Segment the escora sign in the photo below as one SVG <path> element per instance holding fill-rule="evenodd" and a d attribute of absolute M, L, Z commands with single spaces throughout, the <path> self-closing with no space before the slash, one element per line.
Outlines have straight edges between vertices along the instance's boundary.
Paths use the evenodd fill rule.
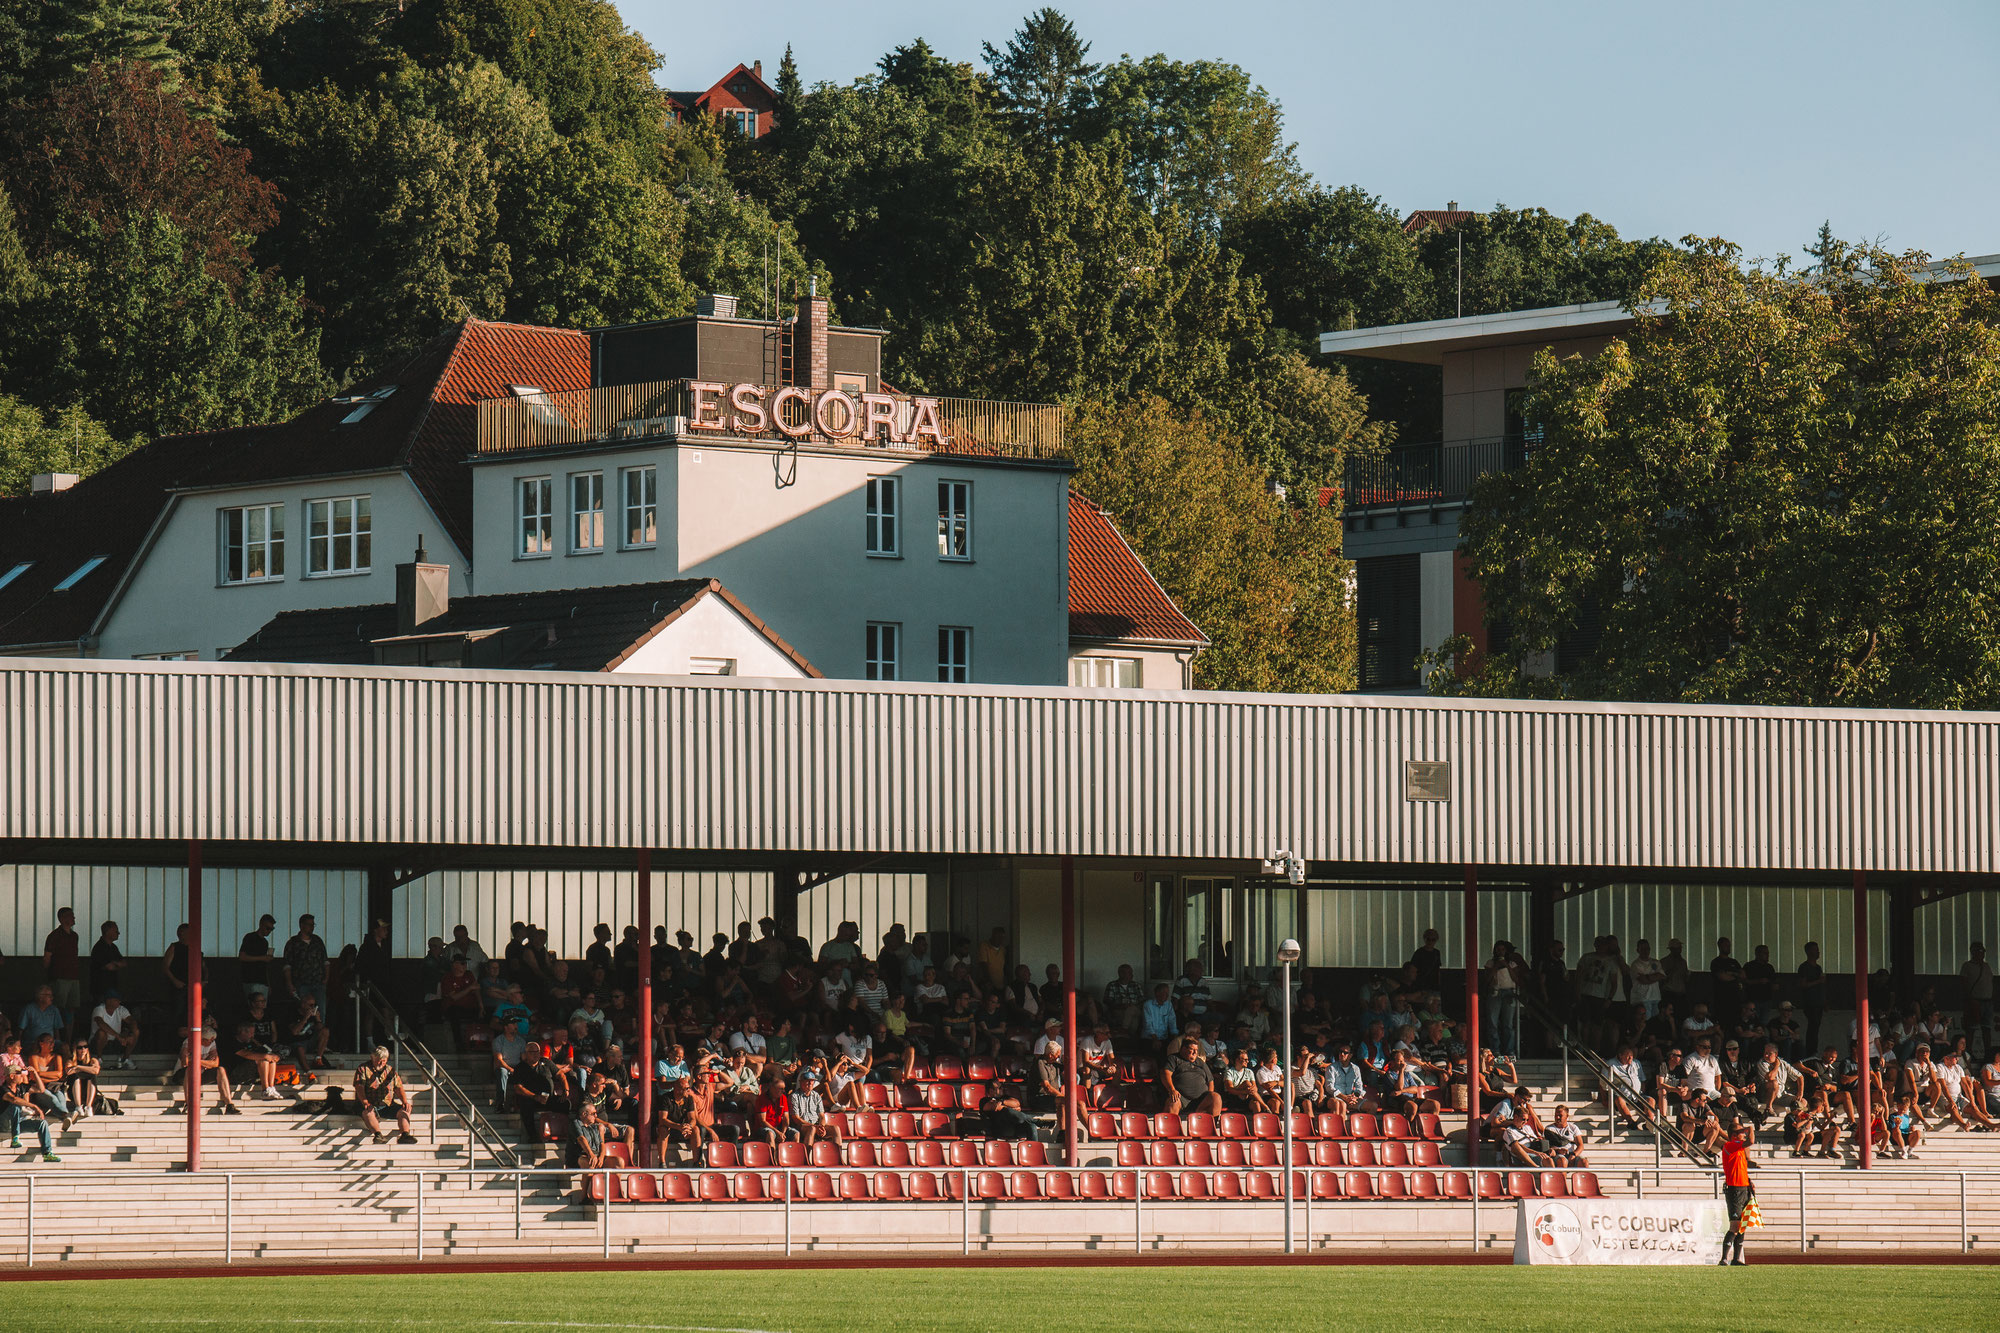
<path fill-rule="evenodd" d="M 900 398 L 895 395 L 863 392 L 857 396 L 844 389 L 813 390 L 800 386 L 771 387 L 757 384 L 690 381 L 689 430 L 758 435 L 770 430 L 793 440 L 817 434 L 830 439 L 872 442 L 885 438 L 889 443 L 945 448 L 951 443 L 941 427 L 938 399 L 923 397 Z"/>

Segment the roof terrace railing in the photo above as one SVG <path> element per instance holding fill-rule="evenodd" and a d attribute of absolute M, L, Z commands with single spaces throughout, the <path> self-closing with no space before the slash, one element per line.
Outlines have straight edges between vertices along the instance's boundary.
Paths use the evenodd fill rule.
<path fill-rule="evenodd" d="M 1397 445 L 1378 458 L 1355 459 L 1346 466 L 1344 481 L 1344 506 L 1347 511 L 1370 509 L 1458 505 L 1465 501 L 1475 480 L 1488 474 L 1513 470 L 1524 464 L 1535 442 L 1517 436 Z"/>
<path fill-rule="evenodd" d="M 652 437 L 706 434 L 771 443 L 1040 460 L 1066 460 L 1063 407 L 1055 405 L 781 386 L 673 380 L 481 400 L 477 405 L 477 453 L 487 455 L 576 447 Z"/>

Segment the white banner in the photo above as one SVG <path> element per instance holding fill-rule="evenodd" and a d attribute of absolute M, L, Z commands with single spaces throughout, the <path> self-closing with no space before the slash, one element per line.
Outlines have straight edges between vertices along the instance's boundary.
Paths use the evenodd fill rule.
<path fill-rule="evenodd" d="M 1715 1264 L 1721 1256 L 1721 1242 L 1729 1226 L 1725 1204 L 1710 1198 L 1651 1197 L 1643 1199 L 1581 1198 L 1522 1201 L 1518 1209 L 1515 1264 Z"/>

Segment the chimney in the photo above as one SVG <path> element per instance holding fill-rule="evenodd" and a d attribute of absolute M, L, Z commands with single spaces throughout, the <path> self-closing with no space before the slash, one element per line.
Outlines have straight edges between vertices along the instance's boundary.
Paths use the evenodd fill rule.
<path fill-rule="evenodd" d="M 807 296 L 799 298 L 797 320 L 794 327 L 796 349 L 793 373 L 795 381 L 815 390 L 830 387 L 828 344 L 829 301 L 816 295 L 816 278 L 812 278 Z"/>
<path fill-rule="evenodd" d="M 31 494 L 51 494 L 69 489 L 79 481 L 79 475 L 71 473 L 36 473 L 31 476 Z"/>
<path fill-rule="evenodd" d="M 1459 202 L 1455 200 L 1449 200 L 1446 205 L 1447 211 L 1455 212 L 1459 210 Z"/>
<path fill-rule="evenodd" d="M 762 67 L 761 60 L 755 60 L 752 67 L 754 75 L 761 80 L 762 74 Z"/>
<path fill-rule="evenodd" d="M 444 614 L 449 609 L 449 565 L 428 563 L 421 534 L 413 562 L 396 565 L 397 633 L 407 635 Z"/>

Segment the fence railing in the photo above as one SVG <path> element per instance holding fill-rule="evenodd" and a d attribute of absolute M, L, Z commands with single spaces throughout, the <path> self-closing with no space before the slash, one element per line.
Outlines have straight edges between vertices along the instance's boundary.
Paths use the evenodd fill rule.
<path fill-rule="evenodd" d="M 1043 460 L 1065 459 L 1064 409 L 1058 405 L 898 394 L 867 394 L 761 385 L 701 385 L 687 379 L 485 399 L 477 404 L 476 449 L 482 455 L 566 448 L 647 438 L 710 434 L 765 443 Z"/>
<path fill-rule="evenodd" d="M 1525 463 L 1533 444 L 1519 437 L 1494 437 L 1479 439 L 1399 445 L 1391 448 L 1382 457 L 1352 460 L 1345 468 L 1343 498 L 1345 510 L 1457 505 L 1465 500 L 1474 482 L 1487 474 L 1512 470 Z"/>
<path fill-rule="evenodd" d="M 973 1184 L 983 1168 L 959 1167 L 923 1172 L 956 1185 L 938 1200 L 873 1203 L 806 1197 L 800 1181 L 814 1172 L 792 1168 L 758 1172 L 772 1183 L 767 1197 L 754 1203 L 700 1199 L 701 1178 L 742 1176 L 742 1170 L 694 1167 L 663 1168 L 697 1181 L 694 1199 L 665 1203 L 624 1201 L 614 1180 L 660 1172 L 613 1166 L 586 1170 L 542 1167 L 265 1169 L 187 1173 L 125 1169 L 0 1171 L 0 1196 L 17 1185 L 25 1188 L 19 1252 L 26 1267 L 38 1264 L 38 1245 L 61 1238 L 44 1217 L 50 1190 L 87 1183 L 93 1214 L 73 1227 L 105 1241 L 108 1254 L 126 1256 L 145 1247 L 140 1225 L 150 1207 L 167 1219 L 200 1216 L 184 1204 L 205 1205 L 223 1220 L 216 1254 L 226 1266 L 254 1239 L 238 1220 L 239 1182 L 339 1179 L 342 1206 L 393 1214 L 399 1204 L 380 1187 L 401 1180 L 414 1184 L 414 1203 L 404 1207 L 410 1249 L 421 1262 L 441 1235 L 427 1219 L 426 1195 L 451 1188 L 474 1189 L 476 1181 L 512 1188 L 513 1240 L 544 1247 L 550 1226 L 591 1245 L 607 1260 L 613 1254 L 613 1215 L 710 1208 L 736 1213 L 760 1209 L 779 1226 L 765 1234 L 731 1226 L 732 1241 L 747 1248 L 781 1249 L 786 1256 L 811 1237 L 796 1232 L 795 1213 L 810 1217 L 874 1207 L 905 1215 L 922 1208 L 959 1214 L 958 1249 L 970 1255 L 976 1233 L 985 1248 L 1005 1239 L 974 1230 L 974 1211 L 1080 1206 L 1106 1216 L 1128 1211 L 1135 1254 L 1147 1250 L 1146 1212 L 1149 1207 L 1257 1209 L 1277 1221 L 1281 1200 L 1161 1198 L 1138 1187 L 1127 1197 L 1024 1200 L 982 1197 Z M 1295 1179 L 1309 1250 L 1369 1240 L 1369 1236 L 1344 1229 L 1327 1234 L 1325 1247 L 1316 1244 L 1313 1209 L 1373 1208 L 1390 1217 L 1418 1206 L 1466 1208 L 1473 1251 L 1507 1245 L 1515 1198 L 1326 1200 Z M 2000 1170 L 1923 1171 L 1875 1169 L 1870 1182 L 1901 1179 L 1922 1183 L 1931 1198 L 1947 1196 L 1931 1209 L 1901 1207 L 1899 1224 L 1906 1232 L 1919 1224 L 1957 1225 L 1961 1253 L 1975 1249 L 1969 1182 L 2000 1186 Z M 1801 1250 L 1810 1249 L 1809 1179 L 1838 1185 L 1839 1176 L 1765 1168 L 1755 1175 L 1769 1217 L 1763 1238 L 1774 1241 L 1786 1228 L 1785 1209 L 1796 1206 L 1796 1239 Z M 1651 1178 L 1652 1190 L 1721 1197 L 1721 1173 L 1697 1168 L 1638 1169 L 1597 1173 L 1601 1181 L 1628 1182 L 1635 1197 L 1644 1199 Z M 524 1191 L 546 1182 L 565 1193 L 582 1181 L 597 1214 L 565 1224 L 544 1219 L 539 1234 L 524 1214 Z M 325 1200 L 289 1196 L 281 1225 L 288 1239 L 310 1232 L 297 1218 L 302 1209 L 326 1210 Z M 1030 1172 L 1040 1178 L 1097 1174 L 1143 1176 L 1143 1171 L 1045 1167 Z M 1078 1247 L 1108 1248 L 1109 1230 L 1096 1224 L 1076 1236 Z M 1827 1190 L 1840 1201 L 1821 1214 L 1824 1222 L 1855 1202 L 1851 1188 Z M 1244 1173 L 1224 1168 L 1186 1172 L 1207 1178 Z M 381 1239 L 385 1227 L 368 1228 L 370 1242 Z M 1393 1238 L 1428 1241 L 1443 1232 Z M 1934 1187 L 1955 1182 L 1956 1198 Z M 951 1244 L 944 1233 L 928 1230 L 941 1246 Z M 1153 1246 L 1169 1243 L 1166 1233 L 1155 1233 Z M 917 1171 L 872 1172 L 908 1178 Z M 321 1258 L 338 1262 L 340 1253 L 330 1248 Z M 1982 1199 L 1981 1207 L 2000 1212 L 2000 1204 Z M 191 1194 L 196 1198 L 171 1204 L 172 1196 Z"/>

